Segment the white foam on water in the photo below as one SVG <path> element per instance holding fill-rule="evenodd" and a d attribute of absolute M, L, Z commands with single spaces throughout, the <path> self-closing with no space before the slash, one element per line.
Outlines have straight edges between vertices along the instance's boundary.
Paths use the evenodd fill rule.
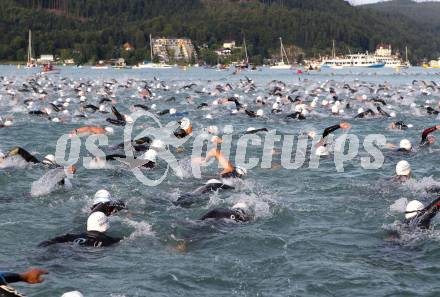
<path fill-rule="evenodd" d="M 391 212 L 400 213 L 404 213 L 406 208 L 407 202 L 408 204 L 408 199 L 406 198 L 399 198 L 391 205 L 390 206 L 390 210 Z"/>
<path fill-rule="evenodd" d="M 27 166 L 28 164 L 22 157 L 18 156 L 12 156 L 4 159 L 2 160 L 4 161 L 0 162 L 0 169 L 13 168 L 23 168 Z"/>
<path fill-rule="evenodd" d="M 62 179 L 66 177 L 65 171 L 61 168 L 57 168 L 49 171 L 42 176 L 39 180 L 35 181 L 31 184 L 31 189 L 30 193 L 32 197 L 37 197 L 47 195 L 59 188 L 58 184 Z M 71 188 L 71 183 L 65 178 L 65 185 L 67 188 Z"/>

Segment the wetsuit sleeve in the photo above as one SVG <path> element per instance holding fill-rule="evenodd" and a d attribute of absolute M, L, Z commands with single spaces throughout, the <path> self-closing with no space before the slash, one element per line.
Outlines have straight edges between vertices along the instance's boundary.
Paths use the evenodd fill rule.
<path fill-rule="evenodd" d="M 26 162 L 39 163 L 38 159 L 37 159 L 32 155 L 24 149 L 20 147 L 15 147 L 8 152 L 8 156 L 18 155 L 22 157 L 22 158 L 26 160 Z"/>
<path fill-rule="evenodd" d="M 425 208 L 423 213 L 420 215 L 419 220 L 419 224 L 418 222 L 419 227 L 425 228 L 429 228 L 431 221 L 437 214 L 437 213 L 440 209 L 440 197 L 436 199 L 433 202 Z"/>
<path fill-rule="evenodd" d="M 41 247 L 44 247 L 55 244 L 60 243 L 71 242 L 77 238 L 79 236 L 72 234 L 67 234 L 65 235 L 56 237 L 52 239 L 45 241 L 44 241 L 37 246 Z"/>
<path fill-rule="evenodd" d="M 428 135 L 436 130 L 436 126 L 432 127 L 431 127 L 424 130 L 422 134 L 422 139 L 421 143 L 425 143 L 427 140 Z"/>
<path fill-rule="evenodd" d="M 116 158 L 126 158 L 126 155 L 120 154 L 113 154 L 109 155 L 106 155 L 106 160 L 116 160 Z"/>
<path fill-rule="evenodd" d="M 113 105 L 111 108 L 112 112 L 116 117 L 119 121 L 125 121 L 123 117 L 119 112 Z"/>
<path fill-rule="evenodd" d="M 225 208 L 217 208 L 210 211 L 201 217 L 200 220 L 213 219 L 230 219 L 232 214 L 233 216 L 234 214 L 234 212 L 229 209 Z"/>
<path fill-rule="evenodd" d="M 22 281 L 21 275 L 16 273 L 0 272 L 0 285 L 6 285 L 10 283 L 13 283 Z"/>
<path fill-rule="evenodd" d="M 326 128 L 323 133 L 322 138 L 325 138 L 326 137 L 333 132 L 340 128 L 340 127 L 339 123 L 338 125 L 331 126 Z"/>

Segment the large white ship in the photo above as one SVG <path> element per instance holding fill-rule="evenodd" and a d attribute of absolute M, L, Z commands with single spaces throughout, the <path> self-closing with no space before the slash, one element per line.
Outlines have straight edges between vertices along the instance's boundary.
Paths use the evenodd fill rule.
<path fill-rule="evenodd" d="M 356 67 L 379 68 L 386 67 L 395 68 L 410 67 L 409 63 L 403 61 L 396 55 L 392 55 L 390 44 L 388 46 L 380 44 L 376 49 L 375 54 L 370 54 L 367 52 L 363 54 L 352 54 L 340 57 L 335 56 L 335 50 L 333 50 L 333 58 L 324 58 L 321 63 L 321 68 L 332 68 L 339 69 L 349 67 Z"/>

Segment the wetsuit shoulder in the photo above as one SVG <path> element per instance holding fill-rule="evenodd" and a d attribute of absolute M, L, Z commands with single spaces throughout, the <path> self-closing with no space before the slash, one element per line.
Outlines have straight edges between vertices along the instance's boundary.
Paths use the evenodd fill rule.
<path fill-rule="evenodd" d="M 340 125 L 338 124 L 336 125 L 334 125 L 326 128 L 323 133 L 322 138 L 325 138 L 326 137 L 331 133 L 339 129 L 340 127 Z"/>
<path fill-rule="evenodd" d="M 95 247 L 108 246 L 115 244 L 122 240 L 122 238 L 117 238 L 111 237 L 103 233 L 94 231 L 90 231 L 83 234 L 83 235 L 81 239 L 86 239 L 83 241 L 76 240 L 75 243 L 82 245 Z"/>
<path fill-rule="evenodd" d="M 200 218 L 200 220 L 213 219 L 235 219 L 234 213 L 231 209 L 225 208 L 217 208 L 212 210 L 211 210 Z M 231 218 L 231 216 L 234 216 L 234 218 Z"/>

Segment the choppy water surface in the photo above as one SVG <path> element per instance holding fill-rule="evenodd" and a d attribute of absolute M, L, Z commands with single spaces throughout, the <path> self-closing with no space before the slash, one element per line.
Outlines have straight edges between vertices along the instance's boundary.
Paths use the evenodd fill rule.
<path fill-rule="evenodd" d="M 439 181 L 439 143 L 429 150 L 419 151 L 406 157 L 412 166 L 416 180 L 404 185 L 391 184 L 388 180 L 394 173 L 394 166 L 402 157 L 384 149 L 385 165 L 377 170 L 363 170 L 360 165 L 360 156 L 349 162 L 342 173 L 337 173 L 331 157 L 321 161 L 319 169 L 279 169 L 280 157 L 274 156 L 273 169 L 252 168 L 240 189 L 208 195 L 204 203 L 188 209 L 173 206 L 172 202 L 181 193 L 191 191 L 218 172 L 215 164 L 204 169 L 202 180 L 187 175 L 182 180 L 171 174 L 160 186 L 146 187 L 119 164 L 112 163 L 113 168 L 102 170 L 86 170 L 80 161 L 78 172 L 72 181 L 72 188 L 37 197 L 30 197 L 31 184 L 48 171 L 40 166 L 0 169 L 1 239 L 0 270 L 23 270 L 30 266 L 44 267 L 51 272 L 44 284 L 32 286 L 16 285 L 19 289 L 30 296 L 59 296 L 68 290 L 79 290 L 86 296 L 435 296 L 440 293 L 439 276 L 440 234 L 436 231 L 413 234 L 401 232 L 398 222 L 403 218 L 398 198 L 419 199 L 426 203 L 433 198 L 422 189 Z M 153 85 L 153 76 L 170 86 L 169 90 L 154 90 L 157 110 L 174 107 L 179 111 L 187 111 L 197 133 L 213 123 L 221 128 L 232 123 L 236 137 L 249 127 L 277 129 L 280 134 L 298 134 L 311 128 L 322 134 L 323 129 L 344 119 L 352 124 L 351 133 L 358 135 L 361 140 L 369 133 L 383 133 L 389 142 L 398 143 L 403 138 L 409 138 L 415 146 L 423 129 L 439 123 L 435 115 L 428 115 L 420 108 L 410 108 L 411 103 L 424 104 L 427 99 L 434 108 L 440 100 L 440 90 L 427 89 L 413 80 L 440 83 L 439 74 L 434 71 L 417 68 L 402 71 L 398 74 L 391 70 L 327 72 L 306 74 L 298 82 L 298 76 L 291 71 L 264 70 L 233 75 L 230 71 L 221 72 L 207 69 L 174 70 L 101 70 L 61 68 L 61 74 L 48 76 L 54 85 L 48 88 L 48 103 L 61 97 L 53 88 L 58 85 L 65 90 L 63 98 L 72 97 L 71 112 L 78 108 L 78 98 L 73 89 L 63 84 L 63 77 L 73 83 L 92 81 L 98 86 L 113 78 L 121 85 L 134 78 L 135 84 L 132 88 L 116 88 L 117 107 L 125 113 L 129 113 L 131 105 L 142 102 L 136 95 L 142 79 Z M 415 126 L 407 131 L 396 131 L 388 128 L 393 120 L 381 118 L 353 120 L 356 104 L 342 116 L 331 116 L 330 111 L 319 108 L 304 121 L 285 121 L 290 108 L 286 107 L 282 114 L 270 114 L 273 101 L 264 108 L 266 115 L 263 119 L 250 118 L 245 114 L 231 115 L 229 109 L 221 107 L 214 110 L 196 110 L 197 104 L 236 94 L 243 96 L 240 100 L 254 110 L 256 96 L 268 96 L 271 80 L 280 80 L 288 84 L 285 94 L 305 93 L 329 81 L 345 100 L 355 101 L 353 96 L 369 92 L 359 89 L 357 94 L 343 93 L 344 82 L 354 87 L 364 82 L 377 89 L 379 84 L 387 85 L 390 90 L 380 94 L 397 114 L 397 118 Z M 54 151 L 59 136 L 75 128 L 88 124 L 105 125 L 106 115 L 92 113 L 88 119 L 69 119 L 62 123 L 54 123 L 42 118 L 28 116 L 22 101 L 36 94 L 16 92 L 20 103 L 13 103 L 7 89 L 18 90 L 21 83 L 33 76 L 33 71 L 2 66 L 0 76 L 6 77 L 1 83 L 0 113 L 2 117 L 14 115 L 14 127 L 0 130 L 0 149 L 4 152 L 14 146 L 22 146 L 40 158 Z M 111 218 L 112 225 L 111 234 L 125 236 L 123 242 L 108 248 L 84 248 L 66 245 L 37 248 L 39 242 L 64 233 L 84 231 L 88 208 L 95 191 L 104 187 L 127 202 L 132 214 L 123 213 Z M 255 207 L 255 220 L 245 224 L 196 221 L 207 210 L 217 206 L 230 206 L 238 200 L 246 200 Z M 204 88 L 209 91 L 229 82 L 234 89 L 218 95 L 196 93 Z M 176 156 L 188 169 L 192 145 L 188 143 Z M 239 81 L 246 76 L 255 81 L 256 89 L 248 92 L 239 87 Z M 115 126 L 115 134 L 109 137 L 110 145 L 122 142 L 122 128 Z M 179 252 L 174 248 L 181 238 L 190 241 L 185 252 Z M 96 94 L 97 86 L 87 96 L 89 102 L 96 103 L 101 97 Z M 249 156 L 261 155 L 261 147 L 249 146 Z M 403 102 L 387 97 L 402 89 Z M 402 233 L 400 240 L 389 240 L 390 232 L 397 231 Z M 154 177 L 166 167 L 162 163 L 158 170 L 145 173 Z M 180 89 L 191 82 L 198 85 L 191 90 Z M 162 116 L 161 120 L 164 124 L 177 118 Z M 194 96 L 194 105 L 188 104 L 185 97 Z M 172 96 L 176 97 L 176 102 L 164 102 Z M 204 118 L 210 112 L 214 119 Z"/>

